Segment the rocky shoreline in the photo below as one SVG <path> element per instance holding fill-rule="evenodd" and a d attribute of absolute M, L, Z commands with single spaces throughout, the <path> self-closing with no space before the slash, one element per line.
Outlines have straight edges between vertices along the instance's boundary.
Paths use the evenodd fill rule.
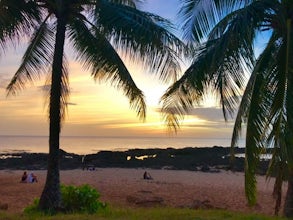
<path fill-rule="evenodd" d="M 231 170 L 240 172 L 244 171 L 244 158 L 237 156 L 231 165 L 230 156 L 230 148 L 226 147 L 215 146 L 213 147 L 190 147 L 179 149 L 170 148 L 164 149 L 135 149 L 124 151 L 101 151 L 95 154 L 81 155 L 70 153 L 60 150 L 60 170 L 81 169 L 110 168 L 144 168 L 159 169 L 184 170 L 210 172 L 218 172 L 221 170 Z M 47 158 L 48 154 L 43 153 L 14 152 L 16 153 L 4 153 L 0 154 L 0 169 L 29 170 L 45 170 L 47 167 Z M 262 160 L 259 165 L 258 174 L 265 174 L 268 165 L 268 161 Z M 235 148 L 235 154 L 240 155 L 244 153 L 245 149 L 243 148 Z"/>

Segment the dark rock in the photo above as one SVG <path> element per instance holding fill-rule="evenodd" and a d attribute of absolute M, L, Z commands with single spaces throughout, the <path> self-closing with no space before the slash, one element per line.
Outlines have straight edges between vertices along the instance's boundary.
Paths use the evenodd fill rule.
<path fill-rule="evenodd" d="M 203 165 L 200 170 L 203 172 L 209 172 L 210 171 L 210 167 L 207 165 Z"/>
<path fill-rule="evenodd" d="M 60 169 L 64 170 L 69 169 L 80 169 L 90 167 L 96 168 L 103 167 L 137 168 L 165 169 L 198 171 L 209 172 L 219 172 L 219 170 L 231 170 L 240 172 L 244 172 L 244 158 L 240 158 L 236 157 L 232 165 L 229 156 L 231 148 L 214 146 L 202 148 L 190 147 L 179 149 L 170 148 L 164 149 L 135 149 L 124 151 L 101 151 L 97 153 L 84 156 L 70 153 L 60 150 Z M 0 154 L 0 169 L 40 170 L 47 169 L 47 162 L 48 154 L 42 153 L 34 153 L 18 152 L 20 153 Z M 268 161 L 260 161 L 258 172 L 260 174 L 265 174 L 268 165 Z M 243 154 L 246 150 L 243 148 L 235 148 L 235 154 Z"/>

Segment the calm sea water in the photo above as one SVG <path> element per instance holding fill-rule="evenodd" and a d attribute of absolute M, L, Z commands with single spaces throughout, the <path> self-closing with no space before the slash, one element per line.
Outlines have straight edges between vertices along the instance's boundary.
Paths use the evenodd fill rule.
<path fill-rule="evenodd" d="M 216 145 L 226 147 L 230 145 L 230 139 L 222 138 L 212 138 L 206 139 L 202 138 L 157 137 L 94 137 L 79 137 L 67 136 L 65 137 L 61 137 L 61 141 L 60 148 L 70 153 L 83 154 L 89 154 L 98 152 L 102 150 L 121 151 L 138 148 L 142 149 L 153 148 L 173 148 L 196 147 L 211 147 Z M 48 137 L 44 136 L 0 136 L 0 153 L 19 151 L 34 152 L 48 153 Z M 240 141 L 239 146 L 243 147 L 243 141 Z"/>

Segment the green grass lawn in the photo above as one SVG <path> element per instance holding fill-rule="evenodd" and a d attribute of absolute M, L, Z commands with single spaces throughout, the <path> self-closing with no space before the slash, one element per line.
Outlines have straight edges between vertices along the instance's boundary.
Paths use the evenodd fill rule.
<path fill-rule="evenodd" d="M 33 214 L 12 214 L 4 212 L 0 212 L 0 220 L 13 220 L 17 219 L 26 220 L 60 220 L 58 219 L 67 220 L 97 220 L 102 219 L 135 220 L 140 219 L 159 220 L 170 220 L 174 219 L 183 220 L 245 220 L 284 220 L 287 218 L 269 217 L 261 215 L 251 214 L 246 214 L 234 212 L 217 210 L 198 210 L 186 209 L 164 208 L 145 208 L 129 209 L 112 207 L 102 210 L 98 213 L 93 215 L 83 214 L 70 214 L 64 215 L 59 214 L 54 216 L 46 216 L 37 213 Z"/>

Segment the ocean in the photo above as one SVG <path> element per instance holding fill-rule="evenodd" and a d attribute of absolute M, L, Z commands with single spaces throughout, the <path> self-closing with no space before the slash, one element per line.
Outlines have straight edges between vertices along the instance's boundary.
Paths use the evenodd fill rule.
<path fill-rule="evenodd" d="M 219 146 L 228 147 L 230 144 L 230 139 L 226 138 L 203 138 L 181 137 L 97 137 L 63 136 L 60 140 L 60 148 L 67 152 L 83 155 L 84 154 L 92 154 L 103 150 L 118 151 L 124 151 L 129 149 L 133 149 L 162 148 L 160 149 L 173 148 L 198 147 L 208 147 Z M 23 151 L 31 153 L 48 153 L 48 136 L 0 136 L 0 153 L 4 153 L 19 152 Z M 239 147 L 244 147 L 243 140 L 239 141 Z"/>

